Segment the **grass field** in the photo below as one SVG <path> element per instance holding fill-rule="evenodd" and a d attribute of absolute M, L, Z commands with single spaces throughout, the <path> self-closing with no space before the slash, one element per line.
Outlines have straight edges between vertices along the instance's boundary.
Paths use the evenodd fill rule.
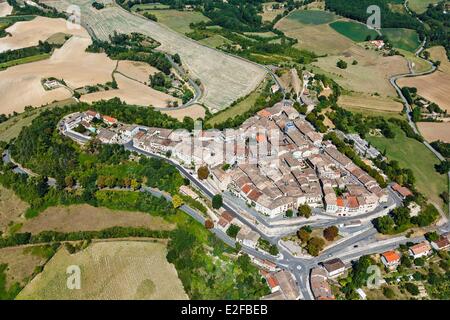
<path fill-rule="evenodd" d="M 66 41 L 71 35 L 61 32 L 58 32 L 51 36 L 47 39 L 45 41 L 51 44 L 59 45 L 63 45 Z"/>
<path fill-rule="evenodd" d="M 6 69 L 6 68 L 15 66 L 23 64 L 30 63 L 47 59 L 51 56 L 49 53 L 42 53 L 44 54 L 40 54 L 24 58 L 14 60 L 2 63 L 0 63 L 0 70 Z"/>
<path fill-rule="evenodd" d="M 8 268 L 6 270 L 6 286 L 8 287 L 17 282 L 22 286 L 26 285 L 32 276 L 36 267 L 41 266 L 47 261 L 46 257 L 41 255 L 35 254 L 37 250 L 33 250 L 33 247 L 29 247 L 25 248 L 21 247 L 0 248 L 0 264 L 7 264 Z M 34 246 L 39 250 L 43 246 Z"/>
<path fill-rule="evenodd" d="M 205 16 L 201 13 L 196 11 L 183 11 L 175 10 L 169 9 L 171 10 L 145 10 L 140 13 L 146 12 L 150 13 L 156 16 L 158 22 L 167 26 L 177 32 L 184 34 L 194 31 L 189 27 L 190 23 L 207 22 L 211 20 Z"/>
<path fill-rule="evenodd" d="M 60 206 L 56 207 L 51 207 L 40 213 L 38 217 L 25 221 L 20 232 L 30 232 L 34 234 L 49 230 L 61 232 L 90 231 L 107 229 L 115 226 L 130 227 L 141 227 L 152 230 L 172 230 L 175 226 L 167 222 L 160 217 L 154 217 L 146 213 L 139 212 L 119 211 L 95 207 L 86 204 L 64 207 Z"/>
<path fill-rule="evenodd" d="M 417 189 L 435 203 L 443 205 L 442 201 L 439 196 L 440 193 L 448 190 L 446 175 L 441 175 L 434 170 L 434 165 L 440 163 L 434 154 L 430 151 L 421 143 L 414 139 L 407 138 L 403 132 L 399 127 L 392 125 L 392 128 L 396 135 L 394 139 L 389 139 L 382 137 L 367 136 L 367 140 L 381 152 L 386 151 L 387 158 L 391 160 L 397 160 L 402 167 L 411 169 L 415 177 Z"/>
<path fill-rule="evenodd" d="M 327 24 L 336 20 L 336 15 L 332 13 L 324 11 L 318 10 L 297 10 L 290 13 L 287 17 L 287 19 L 293 20 L 306 25 L 312 25 Z"/>
<path fill-rule="evenodd" d="M 331 28 L 328 24 L 314 25 L 306 25 L 292 19 L 288 16 L 278 21 L 275 27 L 283 32 L 288 36 L 299 40 L 295 46 L 296 48 L 309 50 L 321 55 L 329 54 L 330 55 L 340 54 L 350 48 L 354 43 L 348 38 L 340 34 Z"/>
<path fill-rule="evenodd" d="M 256 90 L 251 93 L 241 101 L 236 104 L 237 105 L 232 106 L 208 119 L 206 123 L 212 125 L 223 122 L 230 118 L 232 118 L 239 114 L 241 114 L 247 111 L 254 106 L 255 103 L 261 92 L 264 82 Z"/>
<path fill-rule="evenodd" d="M 144 299 L 148 300 L 161 299 L 188 299 L 181 282 L 178 278 L 176 268 L 166 261 L 166 246 L 161 243 L 130 241 L 110 241 L 108 242 L 98 242 L 94 243 L 84 250 L 71 255 L 63 248 L 58 251 L 52 259 L 48 262 L 43 271 L 32 280 L 16 298 L 21 299 L 37 299 L 41 300 L 50 299 L 98 299 L 103 300 Z M 78 265 L 81 270 L 81 290 L 69 290 L 66 285 L 67 281 L 66 268 L 71 265 Z"/>
<path fill-rule="evenodd" d="M 258 36 L 264 38 L 274 37 L 278 35 L 273 32 L 269 31 L 270 32 L 244 32 L 245 35 L 256 36 Z"/>
<path fill-rule="evenodd" d="M 171 7 L 168 5 L 163 4 L 159 3 L 148 3 L 146 4 L 140 4 L 132 5 L 134 6 L 130 9 L 133 11 L 143 10 L 162 9 L 168 9 Z"/>
<path fill-rule="evenodd" d="M 402 111 L 403 107 L 402 103 L 398 102 L 391 98 L 378 96 L 374 95 L 352 93 L 348 95 L 340 95 L 338 102 L 340 106 L 353 110 L 358 109 L 362 109 L 371 110 L 389 113 L 397 114 Z"/>
<path fill-rule="evenodd" d="M 413 11 L 419 14 L 425 12 L 429 4 L 434 4 L 439 2 L 442 0 L 408 0 L 408 7 Z"/>
<path fill-rule="evenodd" d="M 339 33 L 347 37 L 356 42 L 366 41 L 367 37 L 370 36 L 372 40 L 379 34 L 375 31 L 367 28 L 367 26 L 363 24 L 351 21 L 336 21 L 331 23 L 330 22 L 330 27 Z"/>
<path fill-rule="evenodd" d="M 357 44 L 353 44 L 348 50 L 344 51 L 341 55 L 335 56 L 329 56 L 320 58 L 312 64 L 325 71 L 339 84 L 347 90 L 372 94 L 377 93 L 383 96 L 396 96 L 395 90 L 391 85 L 388 80 L 391 75 L 406 73 L 408 72 L 407 62 L 402 56 L 392 56 L 384 57 L 373 50 L 366 50 Z M 345 69 L 340 69 L 335 65 L 339 59 L 345 60 L 349 66 Z M 355 59 L 359 63 L 356 65 L 352 64 Z"/>
<path fill-rule="evenodd" d="M 431 70 L 431 65 L 425 60 L 419 57 L 418 57 L 413 53 L 409 51 L 398 49 L 398 50 L 405 58 L 407 60 L 413 63 L 413 70 L 417 73 L 425 72 Z"/>
<path fill-rule="evenodd" d="M 414 30 L 402 28 L 385 28 L 381 30 L 382 34 L 387 37 L 394 47 L 408 51 L 413 52 L 419 47 L 420 43 L 417 32 Z"/>
<path fill-rule="evenodd" d="M 199 41 L 198 42 L 205 45 L 210 47 L 215 48 L 219 47 L 225 44 L 230 44 L 233 42 L 228 39 L 220 35 L 213 35 L 213 36 L 203 39 Z"/>
<path fill-rule="evenodd" d="M 20 218 L 25 212 L 29 206 L 29 205 L 17 197 L 13 191 L 0 186 L 0 232 L 7 233 L 8 227 L 13 223 L 19 220 Z"/>

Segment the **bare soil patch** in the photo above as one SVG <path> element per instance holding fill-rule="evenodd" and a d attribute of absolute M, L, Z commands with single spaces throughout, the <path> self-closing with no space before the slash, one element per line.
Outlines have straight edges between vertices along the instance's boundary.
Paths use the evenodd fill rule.
<path fill-rule="evenodd" d="M 450 122 L 418 122 L 417 125 L 421 134 L 426 140 L 430 142 L 440 140 L 445 142 L 450 143 Z"/>

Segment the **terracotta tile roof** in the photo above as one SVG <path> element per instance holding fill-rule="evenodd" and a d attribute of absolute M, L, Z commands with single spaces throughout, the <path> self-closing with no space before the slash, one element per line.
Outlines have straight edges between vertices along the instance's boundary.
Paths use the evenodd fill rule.
<path fill-rule="evenodd" d="M 222 218 L 228 222 L 230 222 L 234 219 L 234 215 L 230 212 L 229 211 L 225 211 L 221 214 L 221 218 Z"/>
<path fill-rule="evenodd" d="M 270 117 L 271 115 L 271 113 L 265 109 L 262 109 L 264 110 L 259 110 L 261 111 L 257 112 L 257 116 L 258 115 L 261 117 Z"/>
<path fill-rule="evenodd" d="M 245 184 L 241 189 L 242 190 L 244 194 L 248 194 L 251 190 L 251 188 L 249 184 Z"/>
<path fill-rule="evenodd" d="M 448 238 L 443 236 L 442 236 L 436 241 L 434 241 L 434 244 L 440 249 L 445 248 L 450 246 L 450 242 Z"/>
<path fill-rule="evenodd" d="M 117 119 L 109 116 L 104 115 L 102 118 L 104 118 L 102 119 L 108 122 L 113 123 L 117 122 Z"/>
<path fill-rule="evenodd" d="M 430 244 L 429 246 L 428 242 L 423 242 L 419 243 L 410 247 L 410 249 L 415 255 L 420 254 L 424 252 L 430 251 L 431 249 Z"/>
<path fill-rule="evenodd" d="M 263 193 L 255 189 L 252 189 L 250 193 L 249 195 L 248 193 L 248 198 L 253 201 L 257 201 L 257 200 L 262 194 Z"/>
<path fill-rule="evenodd" d="M 354 196 L 349 196 L 347 199 L 348 203 L 348 207 L 351 208 L 355 208 L 359 207 L 359 205 L 356 197 Z"/>
<path fill-rule="evenodd" d="M 337 200 L 337 206 L 342 207 L 344 207 L 344 201 L 342 197 L 338 197 Z"/>
<path fill-rule="evenodd" d="M 412 193 L 408 188 L 398 185 L 400 184 L 395 183 L 392 187 L 392 189 L 396 191 L 404 197 L 406 197 L 412 195 Z"/>
<path fill-rule="evenodd" d="M 400 256 L 397 252 L 393 251 L 389 251 L 382 253 L 382 255 L 385 258 L 388 263 L 395 262 L 400 260 Z"/>
<path fill-rule="evenodd" d="M 266 278 L 269 286 L 270 288 L 274 288 L 278 286 L 279 286 L 279 284 L 276 278 L 275 279 L 272 275 L 268 274 Z"/>
<path fill-rule="evenodd" d="M 257 134 L 256 139 L 257 142 L 264 142 L 266 140 L 266 136 L 263 134 Z"/>

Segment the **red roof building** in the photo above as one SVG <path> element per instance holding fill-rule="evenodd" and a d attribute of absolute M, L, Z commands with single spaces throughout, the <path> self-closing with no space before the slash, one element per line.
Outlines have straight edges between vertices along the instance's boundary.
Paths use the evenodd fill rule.
<path fill-rule="evenodd" d="M 413 195 L 413 193 L 407 188 L 403 186 L 400 186 L 400 185 L 396 183 L 392 185 L 392 189 L 395 191 L 404 199 L 409 196 Z"/>

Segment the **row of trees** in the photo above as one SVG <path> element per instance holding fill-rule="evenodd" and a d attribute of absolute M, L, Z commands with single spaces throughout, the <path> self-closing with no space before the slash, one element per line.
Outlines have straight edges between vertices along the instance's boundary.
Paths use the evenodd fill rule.
<path fill-rule="evenodd" d="M 411 217 L 410 213 L 410 209 L 407 207 L 400 207 L 396 208 L 388 215 L 380 217 L 374 220 L 374 224 L 377 229 L 380 233 L 387 234 L 393 234 L 405 231 L 409 228 L 415 226 L 423 227 L 431 225 L 439 217 L 439 213 L 436 208 L 431 204 L 427 204 L 421 211 L 417 216 Z"/>

